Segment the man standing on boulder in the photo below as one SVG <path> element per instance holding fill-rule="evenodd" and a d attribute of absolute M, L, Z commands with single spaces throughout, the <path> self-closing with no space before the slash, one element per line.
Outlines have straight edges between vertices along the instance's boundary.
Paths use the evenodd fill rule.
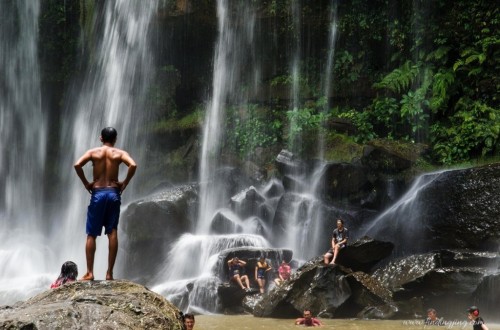
<path fill-rule="evenodd" d="M 74 166 L 76 172 L 86 189 L 91 195 L 90 203 L 88 207 L 86 227 L 87 238 L 86 241 L 86 254 L 87 272 L 80 280 L 94 280 L 93 266 L 96 247 L 96 238 L 101 235 L 103 226 L 105 229 L 105 234 L 108 235 L 109 244 L 108 265 L 106 276 L 106 280 L 113 280 L 113 269 L 118 249 L 118 241 L 117 230 L 120 212 L 121 199 L 121 195 L 136 172 L 137 165 L 127 152 L 114 147 L 117 137 L 117 131 L 111 127 L 107 127 L 102 130 L 100 139 L 103 144 L 101 147 L 91 149 L 85 152 L 77 161 Z M 93 167 L 93 181 L 89 182 L 86 178 L 82 167 L 89 162 L 91 160 Z M 118 181 L 119 167 L 122 162 L 128 167 L 128 171 L 125 180 Z"/>

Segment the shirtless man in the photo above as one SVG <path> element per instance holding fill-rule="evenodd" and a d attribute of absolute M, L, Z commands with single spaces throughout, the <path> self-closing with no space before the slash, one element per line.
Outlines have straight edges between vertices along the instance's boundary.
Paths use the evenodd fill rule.
<path fill-rule="evenodd" d="M 108 266 L 106 276 L 106 280 L 113 280 L 113 269 L 118 249 L 118 242 L 117 229 L 120 213 L 121 195 L 136 172 L 137 165 L 127 152 L 114 147 L 117 137 L 117 133 L 115 129 L 111 127 L 107 127 L 102 130 L 100 140 L 104 144 L 100 147 L 88 150 L 84 154 L 74 165 L 75 171 L 88 192 L 92 195 L 89 207 L 88 206 L 86 229 L 87 236 L 86 243 L 86 254 L 87 272 L 80 280 L 94 280 L 93 266 L 96 247 L 96 238 L 101 235 L 102 227 L 105 227 L 105 233 L 108 237 L 109 243 Z M 89 182 L 86 178 L 82 167 L 89 162 L 91 160 L 93 167 L 93 181 Z M 118 181 L 119 167 L 122 162 L 129 168 L 126 177 L 123 181 Z"/>

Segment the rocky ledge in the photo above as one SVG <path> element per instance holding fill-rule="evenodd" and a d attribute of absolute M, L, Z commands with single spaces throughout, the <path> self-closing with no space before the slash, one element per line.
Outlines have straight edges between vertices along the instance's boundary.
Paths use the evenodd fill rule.
<path fill-rule="evenodd" d="M 151 291 L 144 286 L 127 281 L 117 280 L 113 281 L 102 281 L 76 282 L 64 285 L 58 288 L 44 292 L 24 302 L 19 302 L 12 306 L 0 306 L 0 329 L 28 329 L 32 330 L 57 329 L 93 329 L 97 330 L 128 329 L 166 329 L 179 330 L 183 329 L 180 312 L 177 308 L 163 297 Z"/>

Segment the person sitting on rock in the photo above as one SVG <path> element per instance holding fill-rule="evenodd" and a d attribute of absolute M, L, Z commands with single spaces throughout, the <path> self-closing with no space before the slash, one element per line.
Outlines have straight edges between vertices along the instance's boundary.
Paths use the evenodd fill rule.
<path fill-rule="evenodd" d="M 278 269 L 278 276 L 274 281 L 277 286 L 281 285 L 282 283 L 290 278 L 291 274 L 291 268 L 289 264 L 283 259 L 281 264 Z"/>
<path fill-rule="evenodd" d="M 66 283 L 70 283 L 76 281 L 76 280 L 78 276 L 78 270 L 77 266 L 74 262 L 70 261 L 68 261 L 63 264 L 61 268 L 61 272 L 57 279 L 51 284 L 50 288 L 52 289 L 57 288 L 62 285 Z"/>
<path fill-rule="evenodd" d="M 331 249 L 325 253 L 324 258 L 324 263 L 327 264 L 334 265 L 337 257 L 340 250 L 346 247 L 349 236 L 348 230 L 344 226 L 344 221 L 341 219 L 337 219 L 337 228 L 333 231 L 331 243 Z M 333 257 L 331 262 L 329 264 L 329 260 Z"/>
<path fill-rule="evenodd" d="M 250 289 L 249 281 L 248 276 L 243 274 L 243 268 L 246 264 L 246 262 L 236 257 L 235 257 L 228 261 L 229 270 L 230 274 L 230 280 L 234 281 L 235 282 L 244 290 L 249 291 Z"/>
<path fill-rule="evenodd" d="M 255 278 L 259 286 L 260 293 L 262 294 L 265 292 L 266 280 L 266 273 L 272 269 L 272 268 L 266 261 L 264 256 L 261 256 L 258 261 L 255 268 Z"/>
<path fill-rule="evenodd" d="M 295 325 L 314 326 L 322 326 L 322 323 L 316 318 L 312 317 L 312 313 L 309 309 L 305 309 L 303 313 L 303 317 L 301 318 L 297 318 L 295 321 Z"/>

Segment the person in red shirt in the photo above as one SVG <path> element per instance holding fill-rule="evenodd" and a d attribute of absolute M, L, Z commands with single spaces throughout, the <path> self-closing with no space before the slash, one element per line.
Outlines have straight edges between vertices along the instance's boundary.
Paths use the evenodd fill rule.
<path fill-rule="evenodd" d="M 274 281 L 277 286 L 281 285 L 282 283 L 290 278 L 291 274 L 291 268 L 289 264 L 288 264 L 284 259 L 278 269 L 278 276 Z"/>
<path fill-rule="evenodd" d="M 322 326 L 322 323 L 316 318 L 312 317 L 312 314 L 310 310 L 306 309 L 305 309 L 303 313 L 303 318 L 300 318 L 296 319 L 295 324 L 295 325 L 314 326 Z"/>

